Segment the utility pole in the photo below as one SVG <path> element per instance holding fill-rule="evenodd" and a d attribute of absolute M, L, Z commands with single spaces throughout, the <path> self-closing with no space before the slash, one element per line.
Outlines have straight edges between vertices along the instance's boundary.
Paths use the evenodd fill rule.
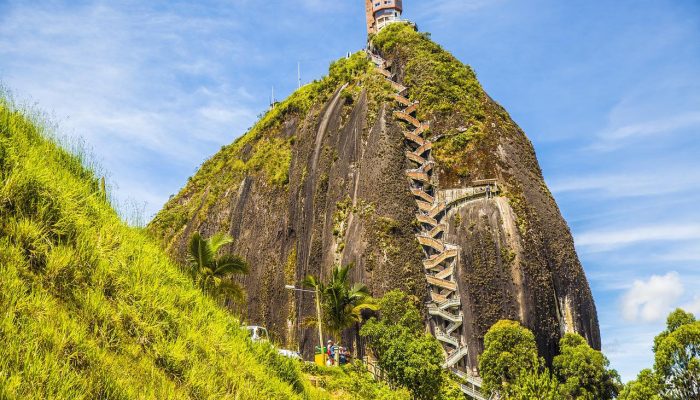
<path fill-rule="evenodd" d="M 318 286 L 316 286 L 315 291 L 316 297 L 315 295 L 317 313 L 318 323 L 318 331 L 319 335 L 320 351 L 324 354 L 323 358 L 324 362 L 325 365 L 325 354 L 327 354 L 323 352 L 324 342 L 323 344 L 322 325 L 321 311 L 320 302 L 320 294 Z"/>
<path fill-rule="evenodd" d="M 316 308 L 318 324 L 319 344 L 320 344 L 319 348 L 321 352 L 324 365 L 326 360 L 326 354 L 323 350 L 324 344 L 323 340 L 322 327 L 322 319 L 320 297 L 321 294 L 318 286 L 315 287 L 314 290 L 309 290 L 296 288 L 294 285 L 285 285 L 285 289 L 300 292 L 307 292 L 314 293 L 315 297 Z"/>

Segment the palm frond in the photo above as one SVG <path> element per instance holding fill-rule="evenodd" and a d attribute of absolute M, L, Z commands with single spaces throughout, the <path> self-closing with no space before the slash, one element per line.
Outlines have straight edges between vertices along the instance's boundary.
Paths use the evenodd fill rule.
<path fill-rule="evenodd" d="M 324 291 L 323 286 L 319 279 L 312 275 L 308 275 L 307 277 L 302 280 L 301 284 L 306 287 L 316 289 L 322 292 Z"/>
<path fill-rule="evenodd" d="M 196 264 L 197 268 L 200 269 L 209 266 L 213 263 L 214 254 L 213 254 L 209 245 L 207 241 L 200 236 L 199 231 L 193 234 L 190 240 L 189 247 L 190 252 L 189 256 L 192 263 Z"/>
<path fill-rule="evenodd" d="M 362 297 L 366 297 L 370 295 L 370 292 L 367 286 L 361 283 L 355 283 L 350 290 L 350 294 L 354 296 Z"/>
<path fill-rule="evenodd" d="M 338 266 L 333 272 L 333 281 L 335 281 L 339 283 L 343 283 L 347 282 L 348 276 L 348 274 L 350 270 L 353 266 L 353 264 L 348 264 L 344 266 Z"/>
<path fill-rule="evenodd" d="M 235 302 L 242 301 L 245 297 L 245 291 L 239 284 L 228 279 L 220 280 L 216 287 L 217 295 L 222 296 Z"/>
<path fill-rule="evenodd" d="M 196 262 L 198 258 L 197 255 L 200 252 L 199 247 L 199 243 L 203 240 L 199 232 L 195 232 L 191 237 L 188 245 L 189 249 L 188 253 L 188 257 L 192 262 Z"/>
<path fill-rule="evenodd" d="M 212 252 L 215 254 L 219 251 L 222 246 L 229 244 L 233 242 L 233 238 L 229 235 L 225 233 L 220 232 L 215 234 L 207 240 Z"/>
<path fill-rule="evenodd" d="M 245 274 L 249 272 L 249 266 L 247 262 L 241 257 L 237 255 L 222 255 L 216 262 L 216 268 L 214 274 L 218 276 L 223 276 L 235 274 Z"/>

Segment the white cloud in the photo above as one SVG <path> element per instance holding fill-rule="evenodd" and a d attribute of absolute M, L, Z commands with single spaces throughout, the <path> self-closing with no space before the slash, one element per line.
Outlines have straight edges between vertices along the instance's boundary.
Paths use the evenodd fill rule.
<path fill-rule="evenodd" d="M 671 272 L 661 276 L 655 274 L 646 281 L 640 280 L 635 280 L 631 288 L 622 296 L 621 309 L 622 315 L 625 320 L 630 321 L 654 322 L 662 320 L 684 293 L 684 289 L 683 284 L 679 276 L 676 272 Z"/>
<path fill-rule="evenodd" d="M 685 114 L 673 115 L 659 119 L 655 119 L 637 123 L 619 126 L 604 134 L 605 139 L 612 141 L 624 139 L 635 136 L 643 136 L 673 132 L 679 129 L 690 127 L 700 126 L 700 112 L 690 112 Z"/>
<path fill-rule="evenodd" d="M 608 112 L 607 123 L 598 133 L 595 141 L 590 148 L 599 151 L 611 151 L 634 145 L 645 145 L 662 143 L 680 135 L 696 136 L 700 135 L 700 83 L 697 68 L 676 63 L 671 71 L 660 77 L 648 77 L 626 93 Z M 662 50 L 667 44 L 662 38 L 657 44 Z M 648 48 L 644 54 L 654 54 Z"/>
<path fill-rule="evenodd" d="M 674 225 L 653 225 L 615 230 L 599 231 L 591 231 L 580 233 L 575 236 L 575 243 L 579 246 L 587 247 L 594 251 L 604 251 L 613 249 L 622 246 L 643 242 L 678 241 L 693 240 L 700 239 L 700 225 L 694 224 L 688 224 L 684 225 L 680 224 Z"/>
<path fill-rule="evenodd" d="M 631 174 L 607 174 L 583 176 L 570 176 L 553 179 L 549 186 L 552 193 L 587 192 L 592 196 L 621 197 L 649 196 L 653 195 L 668 194 L 691 190 L 700 185 L 700 174 L 688 173 L 690 168 L 681 166 L 670 170 L 666 168 L 665 170 Z"/>
<path fill-rule="evenodd" d="M 157 5 L 142 3 L 129 7 L 109 2 L 62 4 L 50 2 L 15 2 L 7 6 L 0 15 L 0 78 L 21 99 L 30 99 L 56 116 L 62 131 L 74 136 L 83 136 L 103 161 L 105 168 L 110 171 L 121 203 L 135 196 L 148 203 L 146 212 L 150 215 L 161 206 L 164 193 L 174 193 L 191 172 L 191 167 L 243 132 L 255 119 L 255 100 L 246 88 L 232 85 L 232 74 L 255 59 L 258 50 L 238 35 L 240 20 L 231 17 L 232 7 L 226 7 L 214 16 L 198 12 L 188 13 L 190 5 L 159 9 Z M 136 191 L 134 182 L 145 181 L 147 176 L 151 182 L 167 181 L 172 187 L 157 185 L 141 185 Z"/>
<path fill-rule="evenodd" d="M 642 139 L 658 135 L 671 135 L 678 131 L 694 128 L 697 129 L 696 135 L 700 135 L 700 112 L 688 112 L 684 113 L 637 121 L 616 125 L 608 128 L 599 134 L 600 140 L 591 147 L 591 149 L 601 151 L 607 151 L 616 149 L 622 145 L 626 140 Z"/>

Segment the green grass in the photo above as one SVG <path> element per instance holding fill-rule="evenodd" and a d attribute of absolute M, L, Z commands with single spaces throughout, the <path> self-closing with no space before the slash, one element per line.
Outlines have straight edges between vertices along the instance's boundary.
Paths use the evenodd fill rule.
<path fill-rule="evenodd" d="M 19 109 L 4 95 L 0 95 L 0 355 L 0 399 L 203 399 L 212 398 L 261 399 L 315 398 L 320 395 L 310 388 L 298 365 L 276 355 L 273 350 L 250 343 L 240 329 L 239 321 L 201 294 L 161 250 L 143 231 L 126 226 L 110 205 L 97 177 L 80 156 L 72 155 L 51 139 L 52 131 L 29 111 Z M 264 172 L 267 162 L 259 161 Z"/>
<path fill-rule="evenodd" d="M 318 386 L 335 398 L 353 400 L 407 400 L 412 398 L 407 390 L 400 388 L 391 389 L 387 386 L 383 384 L 378 384 L 361 363 L 355 362 L 355 363 L 340 367 L 321 367 L 316 365 L 308 364 L 304 366 L 304 371 L 318 382 Z"/>

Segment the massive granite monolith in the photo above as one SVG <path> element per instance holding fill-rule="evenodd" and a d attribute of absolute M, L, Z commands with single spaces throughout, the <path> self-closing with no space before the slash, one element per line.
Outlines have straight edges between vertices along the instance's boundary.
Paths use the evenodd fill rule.
<path fill-rule="evenodd" d="M 354 263 L 353 279 L 367 284 L 376 297 L 392 289 L 401 289 L 426 301 L 430 299 L 423 263 L 425 249 L 416 240 L 418 207 L 405 171 L 416 167 L 407 157 L 406 125 L 393 116 L 397 105 L 391 85 L 362 52 L 332 64 L 328 76 L 303 87 L 267 113 L 248 133 L 210 158 L 148 226 L 152 235 L 158 237 L 176 259 L 185 260 L 188 239 L 196 230 L 205 235 L 226 231 L 236 239 L 227 250 L 245 256 L 253 270 L 241 280 L 248 294 L 243 314 L 249 323 L 267 326 L 277 341 L 310 353 L 319 338 L 304 323 L 316 315 L 311 295 L 285 290 L 285 284 L 297 284 L 308 274 L 327 276 L 336 264 Z M 595 348 L 600 348 L 600 337 L 595 305 L 585 275 L 574 248 L 571 233 L 542 177 L 533 146 L 507 113 L 484 92 L 471 69 L 406 24 L 393 24 L 372 39 L 372 50 L 388 61 L 387 71 L 407 88 L 406 98 L 421 102 L 417 117 L 431 124 L 424 137 L 433 145 L 434 171 L 431 178 L 435 193 L 456 193 L 483 179 L 497 180 L 499 192 L 490 198 L 455 203 L 444 212 L 445 229 L 439 239 L 459 246 L 455 275 L 459 289 L 463 316 L 462 339 L 469 349 L 466 366 L 474 368 L 487 328 L 500 319 L 518 319 L 535 333 L 541 354 L 549 359 L 556 354 L 558 339 L 566 332 L 578 332 Z M 354 342 L 354 332 L 348 331 L 346 342 Z"/>

